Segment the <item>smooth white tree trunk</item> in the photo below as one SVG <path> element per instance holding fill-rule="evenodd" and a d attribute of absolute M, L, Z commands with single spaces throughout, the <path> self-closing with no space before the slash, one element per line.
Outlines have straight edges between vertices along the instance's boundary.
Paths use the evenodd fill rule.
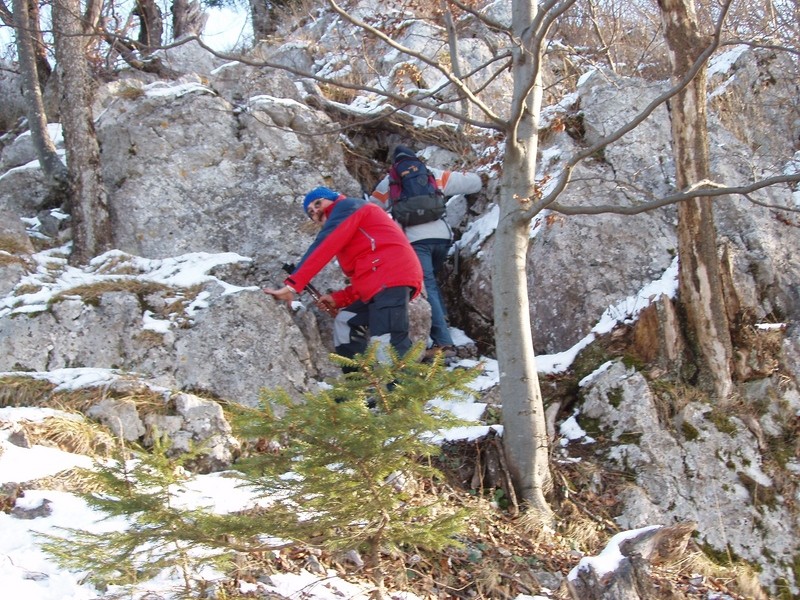
<path fill-rule="evenodd" d="M 545 417 L 533 346 L 528 295 L 526 259 L 530 241 L 529 231 L 530 217 L 522 214 L 534 196 L 538 122 L 542 98 L 541 73 L 541 58 L 530 32 L 530 26 L 536 14 L 535 0 L 513 0 L 512 5 L 513 26 L 520 43 L 515 52 L 512 68 L 515 86 L 503 168 L 499 223 L 494 235 L 493 294 L 496 349 L 500 374 L 500 389 L 504 429 L 503 440 L 507 463 L 519 495 L 532 509 L 551 519 L 552 513 L 545 496 L 551 485 L 548 442 Z"/>

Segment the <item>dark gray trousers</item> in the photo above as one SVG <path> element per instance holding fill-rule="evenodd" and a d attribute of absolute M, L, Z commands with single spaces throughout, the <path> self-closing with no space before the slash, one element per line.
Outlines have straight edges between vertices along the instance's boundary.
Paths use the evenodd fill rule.
<path fill-rule="evenodd" d="M 337 354 L 350 358 L 365 351 L 370 341 L 377 340 L 391 345 L 399 356 L 403 356 L 410 348 L 412 344 L 409 334 L 409 323 L 408 306 L 410 299 L 410 288 L 404 286 L 387 288 L 378 293 L 367 303 L 358 301 L 340 310 L 334 322 L 334 345 Z"/>

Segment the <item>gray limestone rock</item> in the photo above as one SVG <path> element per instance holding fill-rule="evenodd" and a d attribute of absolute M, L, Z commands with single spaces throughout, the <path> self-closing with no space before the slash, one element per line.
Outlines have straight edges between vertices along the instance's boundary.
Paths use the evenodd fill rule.
<path fill-rule="evenodd" d="M 784 575 L 798 549 L 792 512 L 777 496 L 773 482 L 765 466 L 758 439 L 742 421 L 735 417 L 725 418 L 723 431 L 719 415 L 712 416 L 712 405 L 694 402 L 683 407 L 669 424 L 662 421 L 667 410 L 641 374 L 616 361 L 586 384 L 582 415 L 598 420 L 612 442 L 603 459 L 614 468 L 632 474 L 633 480 L 622 493 L 623 511 L 616 521 L 624 530 L 657 524 L 665 525 L 687 520 L 696 521 L 699 538 L 722 552 L 728 547 L 739 557 L 763 565 L 762 580 L 766 583 Z M 769 540 L 769 556 L 764 553 L 764 540 Z"/>
<path fill-rule="evenodd" d="M 183 389 L 208 391 L 228 400 L 252 406 L 257 405 L 260 388 L 282 387 L 288 391 L 298 393 L 307 389 L 310 374 L 315 372 L 306 343 L 283 305 L 275 302 L 260 291 L 249 291 L 221 297 L 214 305 L 214 309 L 201 311 L 192 327 L 182 332 L 175 345 L 175 379 Z"/>

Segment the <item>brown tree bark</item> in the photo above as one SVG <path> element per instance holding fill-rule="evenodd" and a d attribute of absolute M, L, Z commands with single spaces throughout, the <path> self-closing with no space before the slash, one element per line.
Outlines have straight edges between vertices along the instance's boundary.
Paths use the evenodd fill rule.
<path fill-rule="evenodd" d="M 698 385 L 719 399 L 726 399 L 732 392 L 732 344 L 724 297 L 717 246 L 717 238 L 711 197 L 698 197 L 678 205 L 679 301 L 687 321 L 687 340 L 695 355 L 696 371 L 692 376 Z M 677 188 L 683 190 L 710 179 L 706 106 L 706 70 L 703 66 L 694 78 L 670 103 L 670 110 Z M 708 44 L 700 35 L 693 0 L 659 0 L 674 77 L 680 80 L 691 68 Z"/>
<path fill-rule="evenodd" d="M 670 526 L 645 530 L 632 535 L 619 543 L 618 547 L 621 558 L 611 572 L 597 571 L 591 563 L 579 566 L 576 572 L 567 579 L 567 588 L 573 600 L 651 600 L 656 598 L 660 600 L 685 598 L 681 592 L 672 593 L 668 588 L 655 586 L 650 574 L 650 564 L 670 563 L 679 560 L 685 551 L 691 535 L 696 529 L 696 523 L 687 521 Z"/>
<path fill-rule="evenodd" d="M 266 0 L 250 0 L 250 10 L 254 39 L 255 43 L 266 38 L 275 30 L 274 22 L 271 11 Z"/>
<path fill-rule="evenodd" d="M 52 68 L 47 58 L 47 48 L 45 44 L 41 28 L 38 24 L 40 23 L 40 10 L 37 0 L 28 0 L 28 7 L 29 21 L 28 30 L 33 42 L 33 49 L 37 70 L 38 79 L 41 90 L 44 91 L 46 85 L 52 72 Z"/>
<path fill-rule="evenodd" d="M 58 155 L 54 144 L 47 130 L 47 121 L 37 67 L 35 44 L 35 36 L 30 33 L 34 30 L 39 31 L 38 22 L 34 23 L 31 19 L 28 0 L 14 0 L 13 7 L 17 50 L 28 119 L 28 123 L 36 153 L 49 189 L 48 204 L 60 205 L 64 197 L 67 181 L 67 173 L 66 168 Z"/>
<path fill-rule="evenodd" d="M 202 34 L 207 22 L 208 16 L 203 10 L 201 4 L 196 0 L 174 0 L 172 5 L 173 19 L 173 39 L 178 40 L 183 37 Z"/>
<path fill-rule="evenodd" d="M 37 67 L 37 74 L 42 91 L 52 71 L 52 67 L 47 59 L 46 49 L 41 29 L 38 25 L 39 21 L 39 6 L 35 0 L 30 0 L 28 4 L 29 23 L 36 26 L 29 28 L 29 32 L 33 41 L 33 52 Z M 0 0 L 0 20 L 6 25 L 13 28 L 14 24 L 13 14 L 3 0 Z"/>
<path fill-rule="evenodd" d="M 133 10 L 132 14 L 138 17 L 140 22 L 138 42 L 144 51 L 151 49 L 160 47 L 162 45 L 163 33 L 163 16 L 157 4 L 152 0 L 137 0 L 136 6 Z"/>
<path fill-rule="evenodd" d="M 70 260 L 71 264 L 85 264 L 92 258 L 110 249 L 112 240 L 107 194 L 102 182 L 99 147 L 97 142 L 91 108 L 92 100 L 91 80 L 85 54 L 86 40 L 80 18 L 80 0 L 53 0 L 53 20 L 56 57 L 58 66 L 62 73 L 61 105 L 60 110 L 68 163 L 69 198 L 67 207 L 72 217 L 73 246 Z"/>

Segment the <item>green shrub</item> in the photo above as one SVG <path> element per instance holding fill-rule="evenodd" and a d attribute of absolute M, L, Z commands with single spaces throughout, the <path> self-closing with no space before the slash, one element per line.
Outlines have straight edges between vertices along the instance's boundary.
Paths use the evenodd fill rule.
<path fill-rule="evenodd" d="M 117 459 L 85 473 L 93 493 L 83 494 L 88 504 L 110 517 L 125 517 L 129 526 L 121 531 L 96 534 L 74 529 L 65 530 L 65 537 L 47 536 L 43 547 L 63 566 L 87 571 L 89 579 L 101 588 L 112 584 L 129 585 L 151 578 L 167 566 L 181 571 L 187 592 L 198 586 L 200 566 L 211 563 L 215 568 L 226 568 L 236 552 L 261 552 L 291 544 L 367 552 L 376 586 L 383 590 L 382 553 L 405 547 L 436 549 L 458 545 L 454 537 L 461 529 L 465 512 L 446 510 L 435 494 L 413 494 L 413 486 L 441 476 L 428 459 L 442 452 L 433 436 L 442 429 L 463 424 L 450 413 L 433 409 L 428 402 L 435 398 L 454 399 L 465 393 L 479 370 L 447 369 L 439 358 L 429 365 L 418 362 L 423 349 L 419 345 L 404 359 L 389 365 L 379 362 L 374 348 L 355 360 L 336 359 L 353 370 L 324 391 L 306 394 L 304 402 L 295 402 L 283 391 L 264 391 L 261 407 L 228 406 L 238 436 L 256 441 L 253 452 L 233 467 L 241 474 L 242 483 L 264 499 L 262 506 L 231 514 L 216 514 L 203 508 L 183 509 L 175 501 L 189 475 L 183 465 L 190 464 L 199 449 L 176 458 L 168 458 L 168 444 L 157 443 L 150 454 L 134 447 L 121 451 Z M 368 398 L 376 403 L 374 409 L 367 406 Z"/>

